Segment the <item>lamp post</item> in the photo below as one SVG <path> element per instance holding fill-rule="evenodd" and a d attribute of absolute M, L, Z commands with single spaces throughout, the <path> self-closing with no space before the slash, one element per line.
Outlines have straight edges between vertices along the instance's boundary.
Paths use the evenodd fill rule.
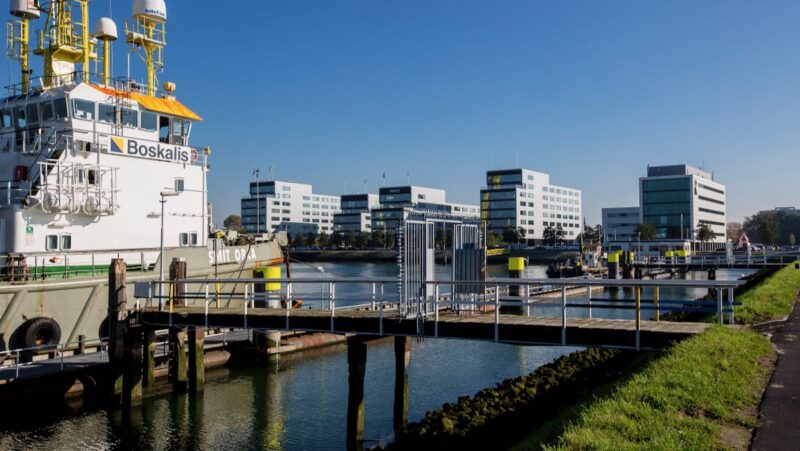
<path fill-rule="evenodd" d="M 161 311 L 163 304 L 163 297 L 164 267 L 164 227 L 165 205 L 167 201 L 166 198 L 178 196 L 179 192 L 169 191 L 160 192 L 161 214 L 160 240 L 159 273 L 159 308 Z"/>
<path fill-rule="evenodd" d="M 260 187 L 258 181 L 259 181 L 260 169 L 254 169 L 253 174 L 255 181 L 255 192 L 257 211 L 257 224 L 255 232 L 256 236 L 260 231 Z"/>

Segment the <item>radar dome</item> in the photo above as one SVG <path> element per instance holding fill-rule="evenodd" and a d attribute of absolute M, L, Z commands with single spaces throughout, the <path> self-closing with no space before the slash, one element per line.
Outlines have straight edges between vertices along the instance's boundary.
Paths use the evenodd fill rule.
<path fill-rule="evenodd" d="M 96 39 L 103 40 L 113 41 L 118 39 L 118 32 L 117 27 L 114 21 L 107 17 L 102 17 L 96 22 L 93 35 Z"/>
<path fill-rule="evenodd" d="M 133 4 L 133 14 L 134 18 L 145 18 L 159 22 L 167 22 L 167 10 L 165 0 L 135 0 Z"/>
<path fill-rule="evenodd" d="M 39 18 L 41 13 L 39 8 L 39 4 L 38 0 L 11 0 L 10 5 L 10 14 L 23 19 L 34 19 Z"/>

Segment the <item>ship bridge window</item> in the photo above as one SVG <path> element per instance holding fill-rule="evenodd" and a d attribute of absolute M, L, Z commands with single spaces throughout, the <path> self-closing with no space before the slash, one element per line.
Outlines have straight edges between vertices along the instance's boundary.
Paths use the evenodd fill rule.
<path fill-rule="evenodd" d="M 163 143 L 169 143 L 170 122 L 170 118 L 165 116 L 159 116 L 159 141 Z"/>
<path fill-rule="evenodd" d="M 129 108 L 123 108 L 122 110 L 121 121 L 123 126 L 134 128 L 138 127 L 138 116 L 137 111 Z"/>
<path fill-rule="evenodd" d="M 20 129 L 24 129 L 27 125 L 25 112 L 23 108 L 19 107 L 14 109 L 14 124 L 16 128 Z"/>
<path fill-rule="evenodd" d="M 116 123 L 116 116 L 115 107 L 111 105 L 103 104 L 98 104 L 98 120 L 101 122 L 113 124 Z"/>
<path fill-rule="evenodd" d="M 95 103 L 83 100 L 75 99 L 73 104 L 74 108 L 74 117 L 80 119 L 91 120 L 95 120 Z"/>
<path fill-rule="evenodd" d="M 2 121 L 0 124 L 3 128 L 8 128 L 12 126 L 12 117 L 11 110 L 2 110 L 0 113 L 0 120 Z"/>
<path fill-rule="evenodd" d="M 158 116 L 153 113 L 142 111 L 141 114 L 141 128 L 144 130 L 153 131 L 157 131 L 158 127 Z"/>
<path fill-rule="evenodd" d="M 188 145 L 188 139 L 191 126 L 191 122 L 187 120 L 175 119 L 171 119 L 171 144 L 184 145 Z"/>
<path fill-rule="evenodd" d="M 53 107 L 56 119 L 65 119 L 69 117 L 67 105 L 67 102 L 65 98 L 61 98 L 53 101 Z"/>
<path fill-rule="evenodd" d="M 49 121 L 53 120 L 54 116 L 53 106 L 51 102 L 45 102 L 41 104 L 41 116 L 42 122 Z"/>
<path fill-rule="evenodd" d="M 38 123 L 39 121 L 38 108 L 38 104 L 28 104 L 26 107 L 26 118 L 28 123 L 32 125 Z"/>

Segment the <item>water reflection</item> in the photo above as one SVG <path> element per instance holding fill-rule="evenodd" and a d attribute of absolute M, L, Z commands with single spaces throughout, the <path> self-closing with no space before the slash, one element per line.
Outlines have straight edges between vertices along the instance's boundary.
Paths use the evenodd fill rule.
<path fill-rule="evenodd" d="M 142 406 L 128 413 L 117 410 L 97 410 L 47 419 L 39 415 L 0 425 L 0 449 L 271 449 L 343 449 L 345 445 L 345 427 L 347 392 L 347 363 L 344 345 L 282 358 L 280 367 L 231 368 L 209 372 L 204 392 L 195 396 L 170 394 L 144 400 Z M 509 378 L 528 373 L 575 348 L 514 346 L 480 342 L 426 339 L 414 342 L 409 371 L 409 421 L 419 421 L 426 412 Z M 365 382 L 365 437 L 367 447 L 391 440 L 393 432 L 394 349 L 390 339 L 369 344 Z M 396 266 L 392 264 L 351 265 L 322 264 L 329 276 L 385 277 L 394 274 Z M 665 291 L 661 297 L 688 299 L 701 296 L 704 292 Z M 630 298 L 633 293 L 621 291 L 597 293 L 593 296 L 611 299 Z M 737 279 L 743 271 L 718 270 L 717 279 Z M 543 277 L 546 267 L 528 267 L 527 277 Z M 314 269 L 295 266 L 293 276 L 311 275 Z M 493 275 L 502 275 L 506 269 L 500 265 L 489 268 Z M 443 279 L 449 274 L 448 268 L 439 268 Z M 696 273 L 687 277 L 703 279 L 706 274 Z"/>

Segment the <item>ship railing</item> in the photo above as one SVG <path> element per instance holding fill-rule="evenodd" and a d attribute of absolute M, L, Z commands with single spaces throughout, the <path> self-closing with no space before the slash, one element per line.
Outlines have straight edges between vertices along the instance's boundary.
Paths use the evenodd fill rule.
<path fill-rule="evenodd" d="M 679 256 L 667 257 L 663 256 L 657 257 L 638 257 L 634 260 L 634 264 L 657 268 L 660 267 L 672 267 L 689 266 L 705 268 L 730 267 L 739 265 L 758 266 L 765 266 L 769 263 L 770 255 L 765 250 L 764 252 L 754 253 L 749 255 L 745 254 L 723 255 L 705 255 Z M 783 263 L 783 256 L 772 256 L 777 258 L 778 262 Z"/>
<path fill-rule="evenodd" d="M 3 280 L 18 284 L 26 282 L 54 279 L 64 279 L 95 276 L 107 274 L 112 259 L 124 258 L 128 263 L 129 271 L 146 272 L 154 268 L 158 262 L 152 258 L 160 251 L 157 247 L 147 249 L 130 249 L 64 252 L 60 253 L 48 252 L 0 255 L 0 269 L 4 275 Z"/>
<path fill-rule="evenodd" d="M 23 379 L 27 376 L 33 377 L 81 368 L 106 362 L 109 339 L 105 338 L 88 339 L 81 337 L 76 341 L 13 349 L 0 352 L 0 380 Z M 31 375 L 24 374 L 26 367 L 31 369 Z M 4 363 L 10 359 L 13 363 Z"/>
<path fill-rule="evenodd" d="M 0 150 L 5 153 L 13 152 L 19 152 L 25 155 L 40 155 L 55 148 L 60 131 L 64 131 L 51 126 L 41 126 L 37 125 L 0 133 L 0 143 L 6 143 Z"/>
<path fill-rule="evenodd" d="M 4 181 L 0 183 L 0 208 L 9 207 L 15 205 L 20 204 L 26 200 L 30 194 L 32 184 L 28 181 Z"/>
<path fill-rule="evenodd" d="M 326 312 L 331 328 L 318 331 L 336 332 L 335 324 L 337 312 L 358 309 L 376 312 L 379 320 L 379 334 L 383 335 L 385 317 L 410 319 L 417 318 L 419 331 L 425 331 L 425 323 L 432 323 L 437 338 L 440 314 L 457 315 L 492 314 L 496 341 L 500 341 L 499 330 L 502 312 L 509 309 L 516 315 L 561 318 L 562 345 L 566 345 L 567 330 L 571 322 L 569 318 L 598 318 L 634 320 L 635 340 L 630 347 L 640 349 L 642 320 L 660 321 L 672 319 L 661 313 L 679 312 L 714 316 L 719 324 L 734 324 L 735 290 L 745 282 L 738 280 L 628 280 L 585 278 L 557 279 L 526 279 L 494 278 L 482 281 L 462 281 L 430 280 L 420 282 L 415 290 L 397 291 L 398 278 L 253 278 L 247 279 L 188 279 L 172 281 L 136 282 L 134 313 L 150 308 L 168 312 L 168 322 L 159 326 L 172 327 L 174 314 L 182 307 L 203 308 L 204 323 L 196 326 L 214 327 L 214 312 L 242 312 L 242 329 L 248 329 L 248 317 L 257 309 L 269 308 L 285 313 L 285 330 L 291 330 L 292 311 L 309 308 Z M 674 289 L 699 289 L 712 295 L 699 299 L 675 299 Z M 611 299 L 592 296 L 595 290 L 611 290 L 626 297 Z"/>

